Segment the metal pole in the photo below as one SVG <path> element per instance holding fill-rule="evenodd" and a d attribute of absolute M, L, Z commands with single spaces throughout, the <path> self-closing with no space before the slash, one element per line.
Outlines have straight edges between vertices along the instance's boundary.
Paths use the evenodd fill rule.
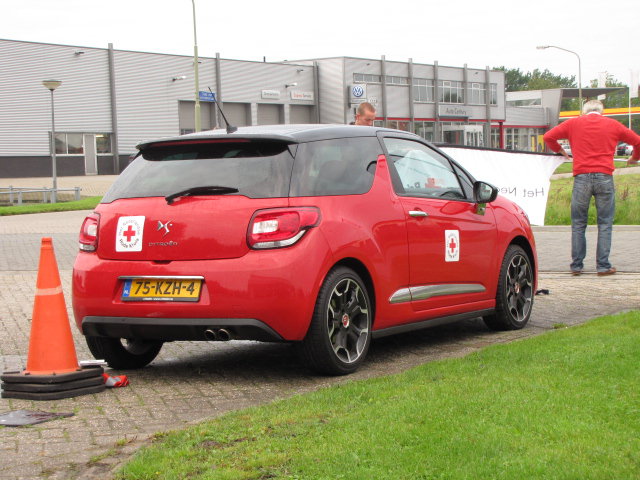
<path fill-rule="evenodd" d="M 540 49 L 555 48 L 561 50 L 574 54 L 578 59 L 578 79 L 579 101 L 579 114 L 582 115 L 582 89 L 581 84 L 582 86 L 581 75 L 581 59 L 578 53 L 574 51 L 560 47 L 552 45 L 546 45 L 544 46 L 538 46 L 535 48 Z"/>
<path fill-rule="evenodd" d="M 52 186 L 51 203 L 57 203 L 57 162 L 56 158 L 55 137 L 55 125 L 54 102 L 54 91 L 55 90 L 51 89 L 51 104 L 52 126 L 51 143 L 52 165 L 52 174 L 53 182 Z"/>
<path fill-rule="evenodd" d="M 200 103 L 199 96 L 199 92 L 198 53 L 197 39 L 196 24 L 196 17 L 195 0 L 192 0 L 193 10 L 193 19 L 194 41 L 194 65 L 195 87 L 195 131 L 200 133 L 201 129 Z"/>

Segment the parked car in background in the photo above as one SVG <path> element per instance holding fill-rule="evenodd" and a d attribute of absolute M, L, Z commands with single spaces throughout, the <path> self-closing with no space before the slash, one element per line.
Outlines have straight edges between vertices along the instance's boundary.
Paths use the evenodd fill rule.
<path fill-rule="evenodd" d="M 164 342 L 183 340 L 223 341 L 241 339 L 295 343 L 303 357 L 318 373 L 345 374 L 355 371 L 365 360 L 372 338 L 480 316 L 490 329 L 522 329 L 530 319 L 537 279 L 536 247 L 528 218 L 518 205 L 498 195 L 496 187 L 473 178 L 454 160 L 417 135 L 385 128 L 329 125 L 280 125 L 238 128 L 234 133 L 217 130 L 140 144 L 138 157 L 128 166 L 80 228 L 80 251 L 73 267 L 73 308 L 76 322 L 94 356 L 115 368 L 140 368 L 154 360 Z"/>
<path fill-rule="evenodd" d="M 619 156 L 629 156 L 633 154 L 633 146 L 623 142 L 622 142 L 617 146 L 616 151 L 616 155 Z"/>

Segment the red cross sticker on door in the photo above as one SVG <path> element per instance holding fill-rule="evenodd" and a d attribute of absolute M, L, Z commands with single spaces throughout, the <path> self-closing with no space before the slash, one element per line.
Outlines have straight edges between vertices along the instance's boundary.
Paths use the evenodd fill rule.
<path fill-rule="evenodd" d="M 455 262 L 459 261 L 460 248 L 459 231 L 457 230 L 445 230 L 445 262 Z"/>
<path fill-rule="evenodd" d="M 118 252 L 134 252 L 142 250 L 142 242 L 145 218 L 144 216 L 129 216 L 127 217 L 119 217 L 117 225 L 115 243 L 115 250 Z"/>

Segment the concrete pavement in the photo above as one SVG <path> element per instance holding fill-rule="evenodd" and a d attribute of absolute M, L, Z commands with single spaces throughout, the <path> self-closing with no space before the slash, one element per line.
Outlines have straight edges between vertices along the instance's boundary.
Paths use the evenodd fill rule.
<path fill-rule="evenodd" d="M 515 332 L 491 332 L 478 320 L 378 340 L 373 343 L 367 362 L 361 370 L 347 378 L 317 377 L 301 366 L 290 345 L 247 342 L 210 343 L 204 342 L 177 342 L 166 344 L 157 359 L 146 369 L 135 371 L 107 371 L 113 375 L 124 373 L 129 376 L 131 386 L 75 398 L 43 402 L 0 398 L 0 414 L 21 409 L 51 412 L 73 412 L 74 416 L 23 428 L 0 428 L 0 479 L 109 479 L 111 471 L 155 433 L 178 428 L 233 410 L 264 403 L 337 383 L 395 373 L 429 361 L 465 355 L 488 345 L 516 340 L 546 332 L 558 324 L 575 325 L 600 315 L 640 308 L 640 256 L 638 252 L 639 226 L 615 227 L 612 260 L 621 273 L 608 277 L 596 277 L 593 263 L 595 230 L 589 228 L 587 274 L 576 278 L 568 275 L 569 229 L 565 227 L 539 227 L 535 229 L 540 265 L 539 288 L 549 289 L 550 294 L 536 296 L 531 322 L 525 329 Z M 0 324 L 3 334 L 0 344 L 0 372 L 23 369 L 26 363 L 41 236 L 52 236 L 69 315 L 72 320 L 70 288 L 71 269 L 77 250 L 77 234 L 86 212 L 62 212 L 0 218 Z M 92 359 L 81 335 L 72 326 L 78 359 Z"/>

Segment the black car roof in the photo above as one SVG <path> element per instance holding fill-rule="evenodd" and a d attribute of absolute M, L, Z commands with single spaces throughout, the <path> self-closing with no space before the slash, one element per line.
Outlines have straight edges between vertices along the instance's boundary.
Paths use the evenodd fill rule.
<path fill-rule="evenodd" d="M 141 150 L 154 146 L 160 146 L 169 142 L 189 142 L 201 140 L 226 139 L 234 139 L 275 140 L 287 143 L 295 143 L 349 137 L 367 137 L 376 136 L 378 132 L 400 132 L 396 130 L 379 127 L 332 124 L 288 124 L 286 125 L 264 125 L 240 127 L 234 133 L 227 133 L 225 129 L 218 129 L 150 141 L 139 144 L 137 148 Z M 400 133 L 411 135 L 406 132 Z"/>

